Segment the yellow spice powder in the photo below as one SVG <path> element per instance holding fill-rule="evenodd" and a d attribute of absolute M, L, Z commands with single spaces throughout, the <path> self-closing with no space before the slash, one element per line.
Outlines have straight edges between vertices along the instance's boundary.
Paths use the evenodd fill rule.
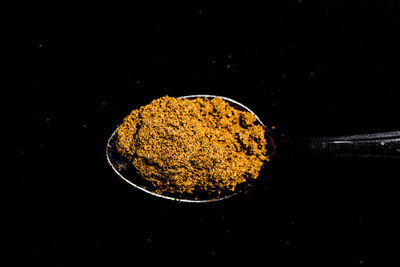
<path fill-rule="evenodd" d="M 219 98 L 204 98 L 186 99 L 166 96 L 155 100 L 149 104 L 131 112 L 119 127 L 117 133 L 117 148 L 120 154 L 133 164 L 138 174 L 152 184 L 154 192 L 160 194 L 181 194 L 203 192 L 218 194 L 225 191 L 234 190 L 237 185 L 242 183 L 249 179 L 255 179 L 259 175 L 264 163 L 268 158 L 266 147 L 267 143 L 263 126 L 258 123 L 255 116 L 248 112 L 235 109 L 227 102 Z"/>

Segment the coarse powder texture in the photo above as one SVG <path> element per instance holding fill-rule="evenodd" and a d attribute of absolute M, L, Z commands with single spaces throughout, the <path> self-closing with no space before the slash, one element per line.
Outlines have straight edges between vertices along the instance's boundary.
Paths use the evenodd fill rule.
<path fill-rule="evenodd" d="M 263 126 L 258 123 L 255 116 L 248 112 L 237 110 L 220 98 L 204 98 L 186 99 L 166 96 L 155 100 L 149 104 L 131 112 L 124 120 L 117 132 L 117 148 L 120 154 L 133 164 L 138 174 L 153 185 L 153 191 L 158 194 L 182 194 L 200 192 L 219 194 L 224 191 L 234 190 L 237 185 L 249 179 L 256 179 L 268 158 L 266 147 L 267 143 Z"/>

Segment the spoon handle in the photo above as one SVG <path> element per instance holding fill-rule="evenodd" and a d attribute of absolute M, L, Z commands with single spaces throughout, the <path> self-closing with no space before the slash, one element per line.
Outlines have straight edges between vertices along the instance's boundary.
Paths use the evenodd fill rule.
<path fill-rule="evenodd" d="M 299 142 L 294 142 L 293 144 L 298 151 L 313 155 L 317 155 L 359 157 L 370 157 L 393 158 L 400 159 L 400 131 L 393 131 L 395 132 L 390 132 L 367 134 L 345 136 L 323 137 L 308 137 Z"/>

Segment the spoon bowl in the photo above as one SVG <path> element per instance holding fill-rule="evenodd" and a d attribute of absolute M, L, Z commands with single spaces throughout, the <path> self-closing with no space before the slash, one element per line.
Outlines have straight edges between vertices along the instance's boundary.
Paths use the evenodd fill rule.
<path fill-rule="evenodd" d="M 151 190 L 152 185 L 138 175 L 130 162 L 129 162 L 118 153 L 116 146 L 116 135 L 118 127 L 112 134 L 108 140 L 106 148 L 106 157 L 108 163 L 120 179 L 126 182 L 137 189 L 153 196 L 178 202 L 197 203 L 205 203 L 219 201 L 227 199 L 247 191 L 251 186 L 255 179 L 250 179 L 236 187 L 234 191 L 226 191 L 218 195 L 206 194 L 204 192 L 200 192 L 192 194 L 182 195 L 163 195 L 155 193 Z M 258 124 L 262 125 L 265 129 L 268 147 L 266 148 L 270 155 L 275 154 L 276 150 L 275 140 L 271 136 L 271 131 L 257 116 L 254 112 L 244 105 L 234 100 L 227 97 L 211 95 L 205 95 L 201 94 L 199 95 L 194 95 L 182 96 L 178 98 L 196 99 L 197 98 L 208 98 L 210 99 L 218 97 L 226 101 L 235 109 L 249 112 L 255 116 Z M 261 177 L 265 170 L 262 170 Z"/>

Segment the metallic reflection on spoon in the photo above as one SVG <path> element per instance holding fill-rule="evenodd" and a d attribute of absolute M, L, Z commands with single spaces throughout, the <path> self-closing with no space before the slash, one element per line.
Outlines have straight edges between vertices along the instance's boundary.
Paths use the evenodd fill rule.
<path fill-rule="evenodd" d="M 134 187 L 144 192 L 157 197 L 180 202 L 195 203 L 204 203 L 218 201 L 226 199 L 244 192 L 250 187 L 252 180 L 237 186 L 236 191 L 229 191 L 216 196 L 210 195 L 200 197 L 195 194 L 191 195 L 186 195 L 185 197 L 177 196 L 163 195 L 157 194 L 146 188 L 146 181 L 137 175 L 135 170 L 131 163 L 119 155 L 115 145 L 117 128 L 108 140 L 106 150 L 107 161 L 117 175 L 123 180 Z M 252 112 L 249 108 L 234 100 L 223 96 L 207 95 L 190 95 L 188 96 L 178 97 L 191 99 L 196 98 L 213 98 L 218 97 L 228 102 L 233 107 L 239 110 L 243 110 L 251 113 L 255 115 L 257 122 L 265 128 L 267 141 L 269 147 L 267 149 L 270 153 L 270 155 L 274 154 L 276 149 L 275 143 L 271 136 L 270 137 L 271 132 L 261 121 L 254 112 Z"/>

